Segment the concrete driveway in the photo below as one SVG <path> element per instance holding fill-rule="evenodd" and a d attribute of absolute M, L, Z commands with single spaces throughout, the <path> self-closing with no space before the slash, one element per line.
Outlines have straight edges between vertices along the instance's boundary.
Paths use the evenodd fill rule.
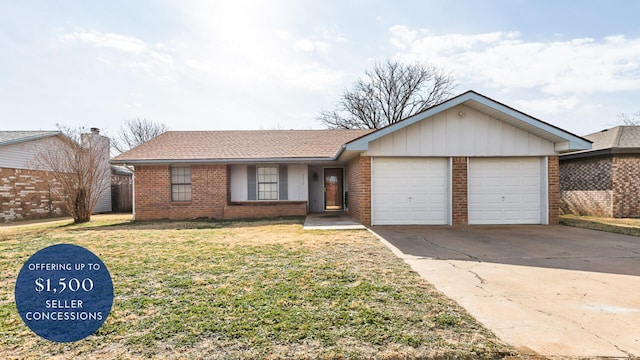
<path fill-rule="evenodd" d="M 557 356 L 596 356 L 621 357 L 640 356 L 640 238 L 562 226 L 479 226 L 461 227 L 407 226 L 377 226 L 372 228 L 393 251 L 429 282 L 460 304 L 504 341 L 518 348 L 524 353 L 532 351 L 542 355 Z"/>

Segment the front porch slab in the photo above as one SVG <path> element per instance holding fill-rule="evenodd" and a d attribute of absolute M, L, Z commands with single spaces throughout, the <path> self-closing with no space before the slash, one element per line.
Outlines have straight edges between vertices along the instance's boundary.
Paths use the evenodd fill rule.
<path fill-rule="evenodd" d="M 356 220 L 352 218 L 345 212 L 326 212 L 322 213 L 309 213 L 305 219 L 303 230 L 349 230 L 366 229 L 366 227 Z"/>

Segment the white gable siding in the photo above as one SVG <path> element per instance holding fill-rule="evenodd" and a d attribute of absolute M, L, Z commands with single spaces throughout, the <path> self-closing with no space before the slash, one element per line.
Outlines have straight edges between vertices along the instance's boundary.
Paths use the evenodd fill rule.
<path fill-rule="evenodd" d="M 306 164 L 291 164 L 287 165 L 288 193 L 288 201 L 308 201 L 308 170 Z M 247 165 L 232 165 L 230 173 L 231 191 L 231 201 L 248 201 L 248 190 Z"/>
<path fill-rule="evenodd" d="M 38 170 L 37 158 L 40 153 L 44 151 L 49 151 L 59 143 L 58 137 L 48 137 L 35 140 L 0 146 L 0 167 L 4 168 L 25 169 Z"/>
<path fill-rule="evenodd" d="M 542 156 L 555 154 L 553 143 L 542 138 L 462 105 L 453 108 L 394 132 L 370 143 L 369 148 L 364 155 L 371 156 L 432 156 L 437 157 L 460 156 Z M 460 111 L 464 112 L 464 116 L 459 116 Z"/>

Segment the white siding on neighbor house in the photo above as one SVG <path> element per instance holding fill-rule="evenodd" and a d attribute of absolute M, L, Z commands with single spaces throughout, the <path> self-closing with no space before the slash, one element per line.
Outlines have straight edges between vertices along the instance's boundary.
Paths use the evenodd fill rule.
<path fill-rule="evenodd" d="M 48 137 L 29 141 L 6 145 L 0 146 L 0 167 L 4 168 L 25 169 L 38 170 L 39 166 L 38 165 L 37 158 L 40 153 L 44 151 L 49 151 L 59 143 L 58 137 Z"/>
<path fill-rule="evenodd" d="M 477 157 L 494 156 L 543 156 L 555 154 L 553 143 L 540 137 L 462 105 L 453 108 L 394 132 L 370 143 L 368 150 L 362 155 L 373 156 L 420 156 L 439 157 L 462 156 Z"/>
<path fill-rule="evenodd" d="M 306 164 L 292 164 L 287 165 L 288 193 L 288 201 L 307 201 L 308 197 L 308 172 Z M 247 165 L 232 165 L 230 173 L 231 201 L 248 201 L 248 188 Z"/>

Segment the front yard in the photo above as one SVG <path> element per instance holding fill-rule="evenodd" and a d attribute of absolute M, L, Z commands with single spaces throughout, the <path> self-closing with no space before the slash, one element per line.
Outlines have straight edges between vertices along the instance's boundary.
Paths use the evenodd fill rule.
<path fill-rule="evenodd" d="M 50 357 L 121 358 L 153 357 L 170 358 L 422 358 L 440 357 L 500 358 L 514 353 L 456 304 L 434 289 L 366 231 L 303 231 L 300 220 L 241 222 L 211 222 L 207 221 L 132 223 L 124 217 L 105 216 L 83 225 L 39 224 L 22 227 L 0 227 L 0 358 Z M 85 247 L 100 257 L 110 270 L 115 289 L 115 298 L 112 312 L 97 333 L 79 342 L 59 344 L 40 339 L 23 324 L 14 304 L 14 284 L 21 265 L 37 250 L 57 243 L 70 243 Z"/>

